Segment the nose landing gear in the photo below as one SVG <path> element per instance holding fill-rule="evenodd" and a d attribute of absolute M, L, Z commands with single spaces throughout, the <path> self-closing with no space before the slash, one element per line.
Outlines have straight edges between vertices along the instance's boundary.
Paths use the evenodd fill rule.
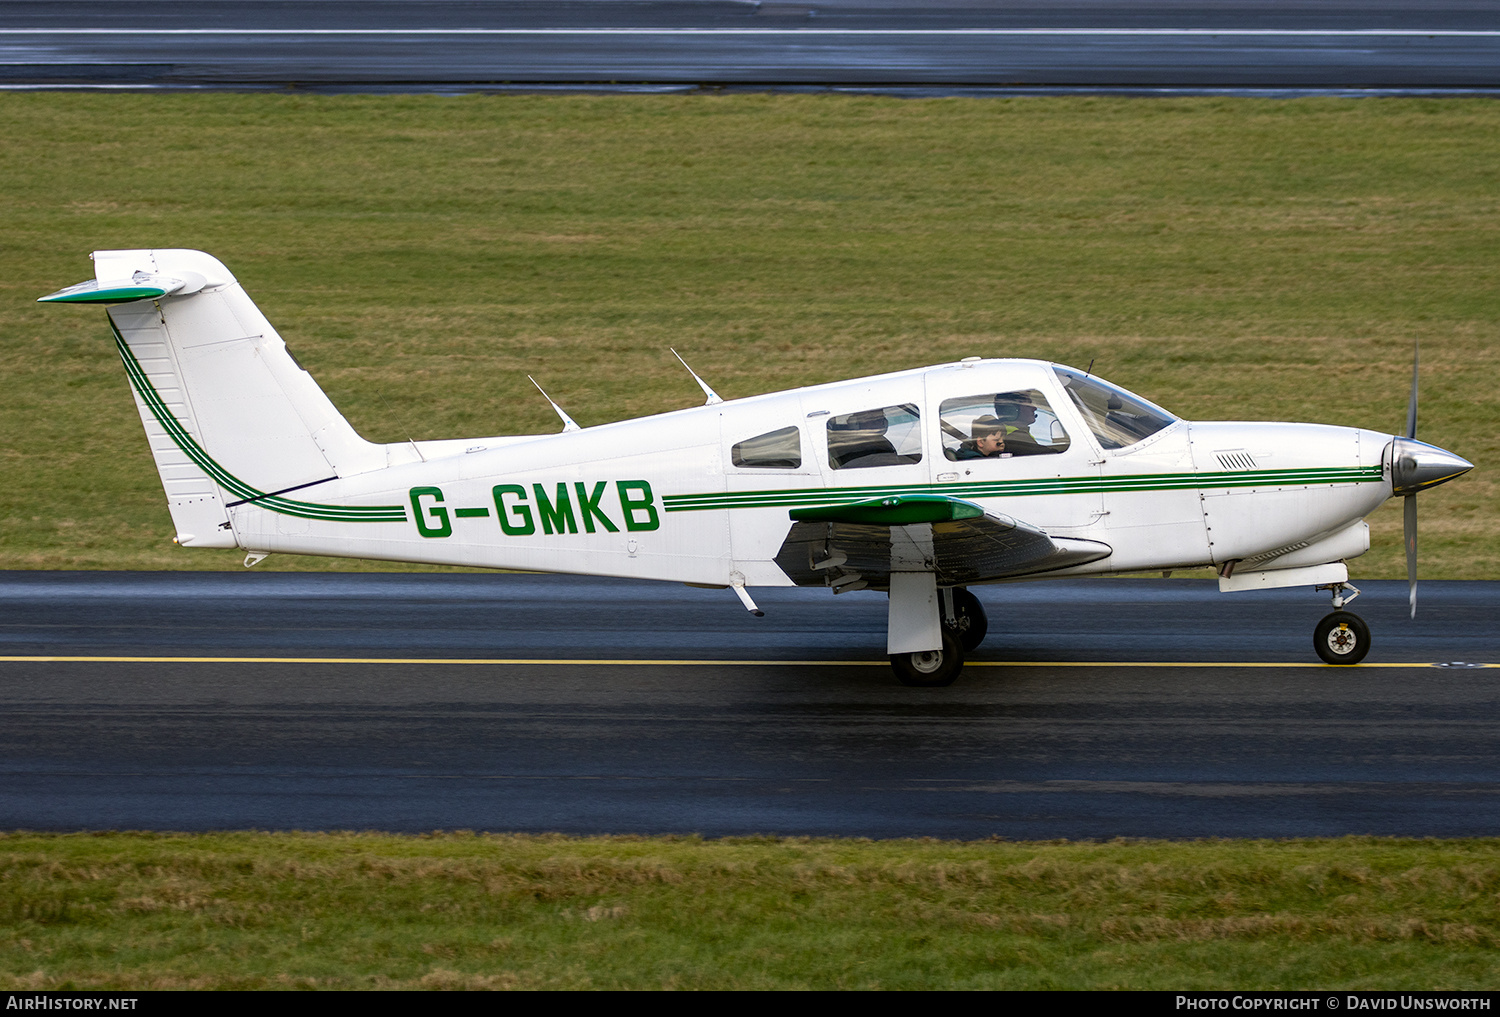
<path fill-rule="evenodd" d="M 1356 664 L 1365 657 L 1371 645 L 1371 636 L 1367 625 L 1356 615 L 1349 612 L 1335 611 L 1322 619 L 1315 628 L 1314 645 L 1318 654 L 1326 663 L 1340 665 Z"/>
<path fill-rule="evenodd" d="M 1353 665 L 1364 659 L 1371 646 L 1371 635 L 1368 627 L 1361 617 L 1341 609 L 1361 592 L 1347 582 L 1324 587 L 1331 590 L 1334 610 L 1317 624 L 1314 634 L 1314 649 L 1325 663 L 1337 665 Z"/>

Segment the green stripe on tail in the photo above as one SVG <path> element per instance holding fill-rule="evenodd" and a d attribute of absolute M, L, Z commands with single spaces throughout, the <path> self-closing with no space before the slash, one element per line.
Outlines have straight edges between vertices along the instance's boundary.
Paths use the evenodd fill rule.
<path fill-rule="evenodd" d="M 185 455 L 219 485 L 238 499 L 253 500 L 256 505 L 280 514 L 314 520 L 340 522 L 406 522 L 407 514 L 404 506 L 347 506 L 312 503 L 268 494 L 239 479 L 217 463 L 185 429 L 166 405 L 111 318 L 110 325 L 130 382 L 154 417 Z"/>

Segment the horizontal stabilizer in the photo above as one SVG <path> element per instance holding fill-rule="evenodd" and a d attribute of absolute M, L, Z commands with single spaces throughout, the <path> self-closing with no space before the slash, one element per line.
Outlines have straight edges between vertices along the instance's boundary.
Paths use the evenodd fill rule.
<path fill-rule="evenodd" d="M 119 280 L 102 283 L 98 280 L 89 280 L 63 289 L 39 298 L 37 302 L 92 304 L 108 304 L 160 298 L 183 288 L 187 284 L 181 279 L 170 279 L 138 273 L 139 278 Z"/>

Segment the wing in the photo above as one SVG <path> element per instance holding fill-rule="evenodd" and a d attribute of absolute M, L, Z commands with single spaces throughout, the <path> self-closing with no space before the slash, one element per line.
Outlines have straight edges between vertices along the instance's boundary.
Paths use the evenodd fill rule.
<path fill-rule="evenodd" d="M 1048 572 L 1105 558 L 1113 552 L 1109 545 L 1095 541 L 1050 536 L 1039 528 L 1007 516 L 985 512 L 981 506 L 959 499 L 927 495 L 903 496 L 849 504 L 790 510 L 794 522 L 776 557 L 776 563 L 798 586 L 832 586 L 835 591 L 888 587 L 890 572 L 933 571 L 940 586 L 961 585 Z"/>

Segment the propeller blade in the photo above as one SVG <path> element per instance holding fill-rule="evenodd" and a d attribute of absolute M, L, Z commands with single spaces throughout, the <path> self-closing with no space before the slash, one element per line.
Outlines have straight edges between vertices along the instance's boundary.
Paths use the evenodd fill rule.
<path fill-rule="evenodd" d="M 1417 582 L 1417 536 L 1418 530 L 1415 491 L 1405 495 L 1403 511 L 1404 535 L 1409 593 L 1410 618 L 1414 620 L 1416 612 Z M 1405 437 L 1412 440 L 1416 439 L 1418 418 L 1418 390 L 1420 341 L 1418 337 L 1414 342 L 1412 381 L 1408 404 Z"/>
<path fill-rule="evenodd" d="M 1411 389 L 1408 406 L 1405 436 L 1410 439 L 1415 439 L 1417 431 L 1418 401 L 1419 340 L 1414 343 L 1413 369 Z"/>
<path fill-rule="evenodd" d="M 1417 590 L 1417 518 L 1416 497 L 1414 493 L 1404 496 L 1404 532 L 1409 590 L 1410 617 L 1415 619 Z"/>

